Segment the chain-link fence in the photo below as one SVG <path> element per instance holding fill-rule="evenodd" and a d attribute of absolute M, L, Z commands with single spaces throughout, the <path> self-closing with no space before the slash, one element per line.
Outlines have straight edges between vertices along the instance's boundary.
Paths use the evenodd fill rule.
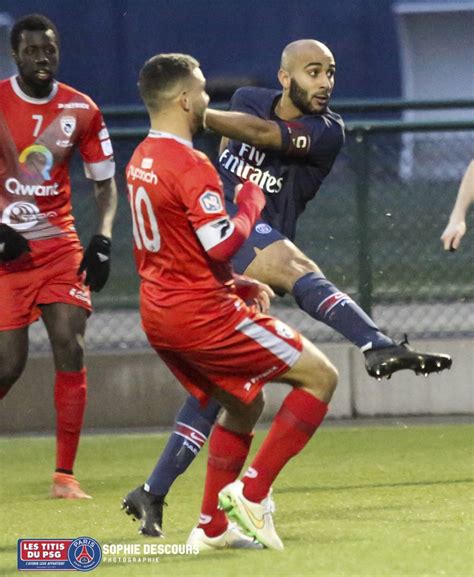
<path fill-rule="evenodd" d="M 447 222 L 463 172 L 474 155 L 474 132 L 472 123 L 461 130 L 403 130 L 401 125 L 388 131 L 381 129 L 364 130 L 361 125 L 349 130 L 346 144 L 330 175 L 301 218 L 296 242 L 305 253 L 316 261 L 329 279 L 361 303 L 381 327 L 397 338 L 405 331 L 413 337 L 474 336 L 474 235 L 472 213 L 470 219 L 470 230 L 457 253 L 444 252 L 439 238 Z M 105 289 L 94 297 L 96 312 L 89 320 L 87 338 L 89 349 L 122 349 L 146 346 L 137 311 L 138 297 L 138 281 L 133 262 L 131 224 L 124 179 L 124 169 L 140 137 L 125 137 L 119 132 L 114 143 L 117 164 L 120 201 L 113 243 L 113 272 Z M 85 244 L 95 228 L 95 209 L 91 185 L 85 180 L 80 161 L 76 158 L 72 172 L 74 210 L 82 240 Z M 302 313 L 288 296 L 276 302 L 273 311 L 316 341 L 340 340 L 339 335 Z M 49 348 L 44 330 L 36 325 L 31 330 L 32 350 L 37 351 Z M 200 139 L 198 147 L 215 157 L 218 142 L 216 137 L 208 135 Z"/>

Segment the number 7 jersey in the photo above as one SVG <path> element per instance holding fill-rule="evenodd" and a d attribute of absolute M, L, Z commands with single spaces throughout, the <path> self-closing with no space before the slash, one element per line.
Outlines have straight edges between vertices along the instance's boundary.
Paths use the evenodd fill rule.
<path fill-rule="evenodd" d="M 54 82 L 51 94 L 42 100 L 30 97 L 21 90 L 16 77 L 0 81 L 0 222 L 9 225 L 33 242 L 33 255 L 41 250 L 35 241 L 62 237 L 77 241 L 71 209 L 71 193 L 69 163 L 73 150 L 77 147 L 83 159 L 86 176 L 95 181 L 105 180 L 114 176 L 115 170 L 111 142 L 100 111 L 90 98 L 65 84 Z"/>

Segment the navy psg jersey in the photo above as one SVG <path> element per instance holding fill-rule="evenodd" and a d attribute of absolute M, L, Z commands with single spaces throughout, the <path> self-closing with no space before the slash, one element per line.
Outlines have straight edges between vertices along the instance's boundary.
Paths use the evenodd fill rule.
<path fill-rule="evenodd" d="M 281 91 L 262 88 L 241 88 L 236 91 L 231 102 L 231 110 L 248 113 L 263 119 L 277 121 L 282 135 L 282 150 L 258 149 L 246 143 L 230 140 L 227 147 L 219 156 L 217 167 L 224 186 L 227 201 L 233 201 L 235 185 L 247 180 L 253 181 L 262 188 L 266 196 L 267 203 L 261 217 L 288 238 L 294 240 L 297 219 L 304 210 L 307 203 L 314 197 L 331 168 L 344 142 L 344 125 L 341 116 L 327 109 L 323 114 L 306 115 L 292 121 L 283 121 L 276 116 L 274 109 L 281 95 Z"/>

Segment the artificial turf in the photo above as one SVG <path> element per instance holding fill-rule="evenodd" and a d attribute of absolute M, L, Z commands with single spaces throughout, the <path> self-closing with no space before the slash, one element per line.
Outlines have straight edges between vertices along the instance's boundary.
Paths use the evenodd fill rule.
<path fill-rule="evenodd" d="M 120 509 L 121 499 L 128 491 L 144 481 L 166 439 L 164 434 L 83 435 L 76 472 L 84 489 L 94 495 L 92 501 L 61 501 L 49 499 L 48 492 L 54 449 L 53 437 L 0 437 L 0 575 L 18 575 L 16 564 L 17 538 L 75 538 L 83 535 L 96 539 L 102 545 L 139 544 L 140 555 L 104 555 L 102 562 L 92 573 L 99 576 L 193 576 L 197 577 L 336 576 L 448 576 L 457 577 L 474 575 L 474 546 L 472 488 L 473 466 L 473 427 L 469 425 L 359 426 L 346 427 L 324 426 L 306 449 L 287 466 L 273 488 L 276 503 L 275 524 L 285 546 L 285 551 L 219 551 L 197 555 L 145 554 L 144 544 L 183 544 L 197 521 L 205 471 L 205 451 L 194 463 L 187 473 L 178 479 L 169 495 L 164 521 L 166 540 L 145 538 L 137 534 L 137 526 Z M 259 431 L 254 442 L 255 448 L 259 445 L 264 432 Z"/>

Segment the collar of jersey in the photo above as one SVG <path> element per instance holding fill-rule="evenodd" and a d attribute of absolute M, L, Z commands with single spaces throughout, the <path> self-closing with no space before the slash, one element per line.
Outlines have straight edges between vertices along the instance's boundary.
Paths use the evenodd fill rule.
<path fill-rule="evenodd" d="M 152 138 L 166 138 L 175 140 L 183 144 L 192 148 L 193 148 L 193 143 L 190 141 L 186 139 L 179 137 L 176 135 L 171 133 L 159 131 L 151 129 L 150 130 L 148 136 Z"/>
<path fill-rule="evenodd" d="M 13 90 L 18 97 L 27 102 L 31 104 L 35 104 L 39 105 L 44 104 L 49 102 L 56 96 L 58 89 L 58 85 L 57 80 L 53 82 L 52 90 L 48 96 L 44 98 L 35 98 L 28 95 L 21 89 L 16 76 L 12 76 L 10 79 Z"/>

